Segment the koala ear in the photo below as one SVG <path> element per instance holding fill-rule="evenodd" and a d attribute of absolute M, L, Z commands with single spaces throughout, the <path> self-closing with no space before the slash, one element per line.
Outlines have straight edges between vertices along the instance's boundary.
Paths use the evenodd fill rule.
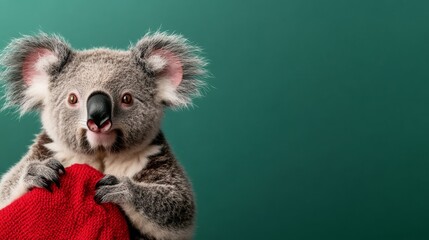
<path fill-rule="evenodd" d="M 54 35 L 48 35 L 43 32 L 35 36 L 25 36 L 13 40 L 3 51 L 0 56 L 0 64 L 5 68 L 1 73 L 1 77 L 6 87 L 6 106 L 19 105 L 22 114 L 28 111 L 42 106 L 45 99 L 49 92 L 49 83 L 55 75 L 59 73 L 71 54 L 71 50 L 68 45 L 61 37 Z"/>
<path fill-rule="evenodd" d="M 205 73 L 204 67 L 207 63 L 197 54 L 201 51 L 196 47 L 189 44 L 188 40 L 179 35 L 170 34 L 159 32 L 152 34 L 146 34 L 131 50 L 132 54 L 138 61 L 148 75 L 154 79 L 157 90 L 156 98 L 169 106 L 178 107 L 186 106 L 191 104 L 191 97 L 195 95 L 199 95 L 199 87 L 203 85 L 199 78 L 203 77 Z"/>

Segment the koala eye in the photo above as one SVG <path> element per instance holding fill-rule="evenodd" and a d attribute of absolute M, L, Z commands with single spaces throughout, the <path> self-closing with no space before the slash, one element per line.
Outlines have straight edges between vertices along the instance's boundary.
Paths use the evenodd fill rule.
<path fill-rule="evenodd" d="M 78 98 L 77 98 L 76 94 L 72 93 L 70 95 L 69 93 L 68 99 L 68 103 L 72 105 L 76 104 L 78 102 Z"/>
<path fill-rule="evenodd" d="M 122 97 L 121 102 L 122 100 L 122 103 L 127 105 L 131 105 L 133 101 L 131 94 L 127 93 L 125 93 Z"/>

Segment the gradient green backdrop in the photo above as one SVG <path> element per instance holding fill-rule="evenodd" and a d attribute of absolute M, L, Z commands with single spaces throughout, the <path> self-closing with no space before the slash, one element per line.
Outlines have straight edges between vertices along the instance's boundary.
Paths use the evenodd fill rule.
<path fill-rule="evenodd" d="M 40 30 L 62 34 L 78 49 L 100 46 L 123 48 L 136 41 L 149 29 L 160 29 L 181 33 L 203 48 L 210 62 L 209 69 L 213 77 L 208 80 L 210 87 L 204 98 L 197 99 L 195 108 L 178 112 L 168 111 L 163 128 L 174 150 L 193 181 L 198 205 L 198 216 L 196 238 L 201 240 L 220 239 L 429 239 L 429 1 L 369 0 L 352 1 L 336 0 L 233 1 L 229 0 L 157 1 L 24 1 L 10 0 L 0 2 L 0 47 L 4 47 L 12 38 Z M 23 155 L 40 125 L 36 115 L 20 118 L 10 111 L 0 113 L 1 144 L 0 171 L 4 172 Z"/>

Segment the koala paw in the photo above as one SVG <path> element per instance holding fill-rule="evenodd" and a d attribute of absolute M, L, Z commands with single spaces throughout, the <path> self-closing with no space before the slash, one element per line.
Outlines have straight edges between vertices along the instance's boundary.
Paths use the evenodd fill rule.
<path fill-rule="evenodd" d="M 122 180 L 120 180 L 116 177 L 112 175 L 105 175 L 102 179 L 98 181 L 95 187 L 96 191 L 94 199 L 97 203 L 105 203 L 109 202 L 118 204 L 119 205 L 128 202 L 131 198 L 131 192 L 129 186 L 129 181 L 125 178 Z"/>
<path fill-rule="evenodd" d="M 65 173 L 65 170 L 62 164 L 58 161 L 54 159 L 50 159 L 45 161 L 39 162 L 32 162 L 28 164 L 27 168 L 27 172 L 24 177 L 24 181 L 28 189 L 30 189 L 34 187 L 38 187 L 47 189 L 48 191 L 52 192 L 51 183 L 55 183 L 58 188 L 60 187 L 60 183 L 59 179 L 61 175 Z"/>

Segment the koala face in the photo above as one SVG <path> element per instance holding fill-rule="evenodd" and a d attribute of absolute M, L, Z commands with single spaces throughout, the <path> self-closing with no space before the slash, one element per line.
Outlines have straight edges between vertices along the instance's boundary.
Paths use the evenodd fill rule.
<path fill-rule="evenodd" d="M 53 125 L 45 129 L 57 129 L 55 134 L 75 150 L 87 152 L 98 150 L 118 151 L 140 144 L 154 135 L 159 127 L 163 111 L 163 104 L 156 99 L 156 91 L 157 87 L 153 78 L 139 68 L 139 63 L 133 58 L 131 53 L 126 51 L 116 51 L 105 49 L 98 49 L 75 53 L 72 59 L 57 76 L 51 85 L 48 103 L 42 114 L 44 123 Z M 106 117 L 109 125 L 107 129 L 97 129 L 102 126 L 101 121 L 106 119 L 97 119 L 97 113 L 88 109 L 96 105 L 100 105 L 95 107 L 104 108 L 98 113 Z M 101 100 L 89 101 L 90 98 L 98 94 L 105 97 L 106 101 Z M 91 130 L 90 119 L 94 124 Z"/>
<path fill-rule="evenodd" d="M 41 111 L 43 127 L 51 138 L 64 144 L 74 151 L 87 154 L 103 152 L 110 153 L 119 152 L 148 143 L 158 133 L 165 106 L 180 107 L 190 104 L 190 96 L 198 94 L 198 87 L 202 83 L 197 79 L 204 74 L 204 61 L 196 55 L 198 49 L 189 45 L 181 36 L 158 33 L 144 36 L 137 44 L 126 51 L 102 48 L 79 51 L 73 50 L 61 37 L 42 34 L 35 36 L 28 36 L 12 41 L 2 54 L 1 62 L 6 68 L 1 77 L 6 80 L 8 104 L 19 104 L 22 113 L 34 109 Z"/>

